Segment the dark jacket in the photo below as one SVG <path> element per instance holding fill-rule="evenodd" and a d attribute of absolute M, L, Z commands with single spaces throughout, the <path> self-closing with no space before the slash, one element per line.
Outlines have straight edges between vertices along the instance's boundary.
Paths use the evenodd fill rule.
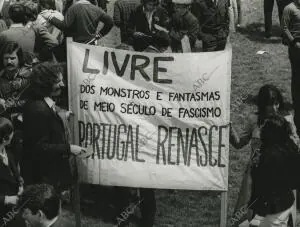
<path fill-rule="evenodd" d="M 129 20 L 129 26 L 128 31 L 129 29 L 129 34 L 131 35 L 135 32 L 141 32 L 147 35 L 151 35 L 157 30 L 154 28 L 154 24 L 160 25 L 160 26 L 165 28 L 169 28 L 169 25 L 170 21 L 167 12 L 164 8 L 160 7 L 157 7 L 157 8 L 153 14 L 152 18 L 152 22 L 150 26 L 143 10 L 143 5 L 139 5 L 136 9 L 136 10 L 131 13 Z"/>
<path fill-rule="evenodd" d="M 61 184 L 67 186 L 71 181 L 71 172 L 69 163 L 70 145 L 66 137 L 66 133 L 62 119 L 51 109 L 43 99 L 39 100 L 31 100 L 26 103 L 24 107 L 23 119 L 24 135 L 24 152 L 22 166 L 22 171 L 24 171 L 24 178 L 26 183 L 40 183 L 42 182 L 51 184 L 55 186 Z"/>
<path fill-rule="evenodd" d="M 170 35 L 172 42 L 171 47 L 172 45 L 172 50 L 176 52 L 180 52 L 181 46 L 181 41 L 185 34 L 186 35 L 188 36 L 190 42 L 191 48 L 194 48 L 195 44 L 199 31 L 199 24 L 196 17 L 190 12 L 188 11 L 182 16 L 177 13 L 174 13 L 172 17 L 172 28 L 169 35 Z"/>
<path fill-rule="evenodd" d="M 297 148 L 291 140 L 290 143 L 283 146 L 274 145 L 266 149 L 262 148 L 261 155 L 258 166 L 252 170 L 253 186 L 253 190 L 252 197 L 250 202 L 251 206 L 259 215 L 263 216 L 269 214 L 273 214 L 281 212 L 291 207 L 294 201 L 294 196 L 291 190 L 299 187 L 299 177 L 297 176 L 299 172 L 300 154 L 296 150 Z"/>
<path fill-rule="evenodd" d="M 129 19 L 128 31 L 129 37 L 128 43 L 133 46 L 136 51 L 143 51 L 147 46 L 152 44 L 152 35 L 157 31 L 154 26 L 154 24 L 156 24 L 160 26 L 168 29 L 170 24 L 170 20 L 168 16 L 167 12 L 164 8 L 160 7 L 157 7 L 156 11 L 153 13 L 151 26 L 149 23 L 143 9 L 143 5 L 139 5 L 136 9 L 136 10 L 131 13 Z M 145 34 L 147 36 L 139 37 L 137 38 L 133 36 L 134 32 L 140 32 Z"/>
<path fill-rule="evenodd" d="M 199 39 L 204 41 L 218 40 L 222 40 L 227 39 L 229 32 L 229 15 L 228 13 L 229 1 L 226 0 L 222 1 L 218 1 L 217 5 L 211 0 L 195 0 L 192 4 L 191 11 L 196 17 L 198 19 L 200 28 L 198 36 Z"/>
<path fill-rule="evenodd" d="M 12 209 L 12 206 L 8 206 L 4 205 L 5 196 L 13 196 L 17 195 L 19 187 L 23 182 L 21 177 L 14 162 L 14 159 L 12 155 L 10 150 L 7 150 L 7 153 L 9 164 L 8 166 L 4 165 L 2 161 L 0 161 L 0 213 L 0 217 L 4 217 L 7 212 Z M 1 223 L 2 219 L 1 221 L 0 219 L 0 225 Z"/>

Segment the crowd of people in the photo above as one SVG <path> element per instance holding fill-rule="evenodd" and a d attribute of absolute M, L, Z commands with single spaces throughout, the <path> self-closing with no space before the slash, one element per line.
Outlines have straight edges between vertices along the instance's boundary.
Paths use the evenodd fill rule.
<path fill-rule="evenodd" d="M 66 72 L 66 37 L 72 37 L 75 42 L 97 45 L 98 41 L 108 34 L 114 25 L 120 29 L 121 42 L 116 48 L 143 52 L 162 53 L 169 51 L 177 53 L 219 51 L 225 49 L 231 27 L 239 26 L 242 22 L 241 11 L 241 1 L 230 0 L 116 0 L 112 17 L 107 12 L 107 0 L 6 0 L 0 2 L 0 167 L 0 218 L 0 225 L 22 227 L 29 223 L 33 227 L 38 226 L 53 227 L 73 225 L 60 216 L 61 197 L 72 187 L 72 178 L 76 175 L 73 163 L 76 157 L 86 153 L 86 149 L 71 143 L 68 121 L 72 113 L 67 111 Z M 289 54 L 292 67 L 292 92 L 295 112 L 294 117 L 285 112 L 283 98 L 279 90 L 272 85 L 265 85 L 260 89 L 257 100 L 258 112 L 250 116 L 244 131 L 238 135 L 232 125 L 230 132 L 230 142 L 235 148 L 240 148 L 251 142 L 252 154 L 244 179 L 236 210 L 246 204 L 250 204 L 253 212 L 250 219 L 255 219 L 256 215 L 265 217 L 259 226 L 287 226 L 290 215 L 295 206 L 295 200 L 292 190 L 300 188 L 296 175 L 300 156 L 299 149 L 300 121 L 300 102 L 297 88 L 299 83 L 297 58 L 300 54 L 300 0 L 288 4 L 278 3 L 284 41 L 289 47 Z M 140 196 L 143 202 L 140 206 L 142 227 L 154 226 L 156 210 L 155 189 L 140 189 Z M 128 188 L 116 187 L 115 195 L 116 217 L 130 204 L 131 192 Z M 271 36 L 271 26 L 269 8 L 273 7 L 274 1 L 265 0 L 265 13 L 266 37 Z M 232 18 L 230 9 L 237 6 L 238 15 L 237 19 Z M 132 219 L 128 218 L 118 226 L 128 226 Z M 15 217 L 7 216 L 11 211 L 15 212 Z M 198 47 L 199 40 L 202 46 Z"/>

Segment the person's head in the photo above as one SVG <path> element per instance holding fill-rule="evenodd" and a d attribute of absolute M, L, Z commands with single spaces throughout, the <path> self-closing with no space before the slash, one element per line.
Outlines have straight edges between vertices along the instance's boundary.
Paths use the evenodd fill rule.
<path fill-rule="evenodd" d="M 26 10 L 24 5 L 20 4 L 12 4 L 9 8 L 9 16 L 13 23 L 20 23 L 25 24 L 26 22 Z"/>
<path fill-rule="evenodd" d="M 31 225 L 29 226 L 35 227 L 44 226 L 52 220 L 59 215 L 60 207 L 60 200 L 58 195 L 54 189 L 51 185 L 43 184 L 39 184 L 35 185 L 31 185 L 25 188 L 25 189 L 19 200 L 19 206 L 22 207 L 22 217 Z"/>
<path fill-rule="evenodd" d="M 261 130 L 261 140 L 263 145 L 267 147 L 276 144 L 283 144 L 287 143 L 290 139 L 292 132 L 289 122 L 282 116 L 278 114 L 272 114 L 267 117 L 264 122 L 263 126 Z"/>
<path fill-rule="evenodd" d="M 35 95 L 42 98 L 47 97 L 56 97 L 60 95 L 62 91 L 62 90 L 65 86 L 63 80 L 62 70 L 62 66 L 61 65 L 49 62 L 44 62 L 42 63 L 37 65 L 33 68 L 31 76 L 31 86 Z"/>
<path fill-rule="evenodd" d="M 174 5 L 174 11 L 180 15 L 184 15 L 189 9 L 191 4 L 192 4 L 192 0 L 172 0 L 172 2 Z"/>
<path fill-rule="evenodd" d="M 56 10 L 55 0 L 40 0 L 39 3 L 39 9 L 40 11 L 48 9 L 49 10 Z"/>
<path fill-rule="evenodd" d="M 13 135 L 13 130 L 14 132 L 13 126 L 11 121 L 6 118 L 2 117 L 0 117 L 0 145 L 5 146 L 9 145 L 11 142 Z"/>
<path fill-rule="evenodd" d="M 30 21 L 35 21 L 37 19 L 38 13 L 38 4 L 31 1 L 27 1 L 29 2 L 24 3 L 25 9 L 25 13 L 26 23 Z"/>
<path fill-rule="evenodd" d="M 24 55 L 21 47 L 15 42 L 7 42 L 3 47 L 1 50 L 1 58 L 3 67 L 6 71 L 11 72 L 16 71 L 16 70 L 24 65 Z"/>
<path fill-rule="evenodd" d="M 277 87 L 273 85 L 271 85 L 267 84 L 260 88 L 257 99 L 258 112 L 259 118 L 260 118 L 262 122 L 264 118 L 270 114 L 278 113 L 278 112 L 283 110 L 284 106 L 283 97 L 281 93 Z"/>
<path fill-rule="evenodd" d="M 158 31 L 158 32 L 154 34 L 152 40 L 153 46 L 157 48 L 160 52 L 165 52 L 170 45 L 171 41 L 169 36 L 168 33 L 167 33 L 163 31 Z"/>
<path fill-rule="evenodd" d="M 159 4 L 159 1 L 157 0 L 142 0 L 142 3 L 146 12 L 151 12 L 155 10 Z"/>

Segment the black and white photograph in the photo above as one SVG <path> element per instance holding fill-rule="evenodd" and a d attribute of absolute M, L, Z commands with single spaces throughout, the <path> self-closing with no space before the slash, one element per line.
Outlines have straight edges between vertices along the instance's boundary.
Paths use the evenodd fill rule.
<path fill-rule="evenodd" d="M 300 0 L 0 0 L 0 227 L 300 227 Z"/>

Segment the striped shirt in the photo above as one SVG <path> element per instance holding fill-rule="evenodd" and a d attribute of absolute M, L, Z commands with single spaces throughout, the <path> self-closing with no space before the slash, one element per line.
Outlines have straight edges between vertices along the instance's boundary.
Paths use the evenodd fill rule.
<path fill-rule="evenodd" d="M 282 27 L 283 35 L 288 39 L 289 43 L 291 43 L 295 40 L 293 39 L 299 39 L 300 41 L 300 5 L 298 5 L 293 2 L 292 2 L 284 8 L 282 19 Z"/>
<path fill-rule="evenodd" d="M 120 28 L 121 32 L 121 42 L 127 41 L 128 37 L 128 23 L 131 13 L 140 5 L 141 1 L 142 0 L 117 0 L 114 5 L 114 14 L 113 19 L 116 26 Z"/>

